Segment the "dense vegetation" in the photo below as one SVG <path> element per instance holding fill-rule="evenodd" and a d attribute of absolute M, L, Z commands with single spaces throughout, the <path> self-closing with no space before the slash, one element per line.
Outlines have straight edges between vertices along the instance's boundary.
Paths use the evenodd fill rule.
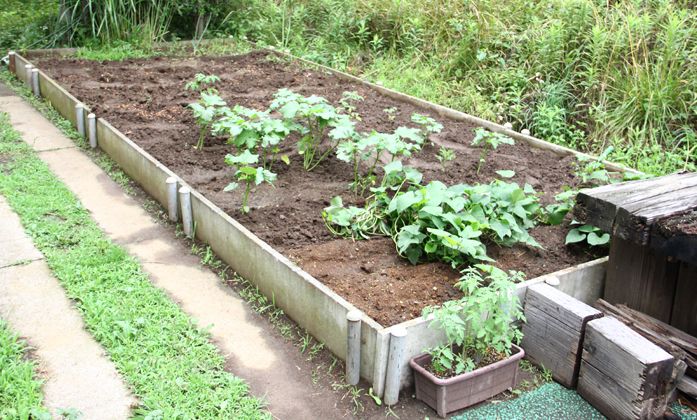
<path fill-rule="evenodd" d="M 494 121 L 512 123 L 515 130 L 528 129 L 537 137 L 597 154 L 611 145 L 616 147 L 613 159 L 652 173 L 662 173 L 693 166 L 697 160 L 697 12 L 689 0 L 621 1 L 609 3 L 590 0 L 501 1 L 477 0 L 472 2 L 401 0 L 388 1 L 366 0 L 223 0 L 215 1 L 179 0 L 171 3 L 160 0 L 122 1 L 65 0 L 73 14 L 70 36 L 63 36 L 62 42 L 85 43 L 127 41 L 140 46 L 153 39 L 188 38 L 205 32 L 206 36 L 228 35 L 288 49 L 296 54 L 368 77 L 405 92 L 429 99 Z M 93 3 L 96 12 L 91 15 L 78 7 Z M 0 34 L 0 45 L 7 48 L 9 37 Z M 36 7 L 37 19 L 43 19 L 41 9 Z M 104 12 L 123 8 L 119 15 Z M 19 39 L 29 44 L 32 37 Z"/>

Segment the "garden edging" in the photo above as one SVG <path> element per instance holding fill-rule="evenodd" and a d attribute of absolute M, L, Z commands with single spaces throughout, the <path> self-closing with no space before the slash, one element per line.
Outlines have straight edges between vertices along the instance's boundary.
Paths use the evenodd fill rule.
<path fill-rule="evenodd" d="M 260 292 L 268 297 L 290 317 L 342 359 L 346 360 L 347 314 L 356 308 L 249 231 L 103 119 L 97 118 L 97 132 L 98 146 L 163 206 L 167 208 L 167 178 L 174 177 L 180 186 L 191 188 L 192 213 L 197 238 L 209 244 L 215 253 L 237 272 L 259 288 Z M 412 382 L 408 360 L 425 349 L 443 341 L 442 333 L 428 327 L 429 321 L 421 317 L 392 326 L 384 327 L 364 314 L 362 318 L 360 370 L 362 378 L 372 382 L 375 394 L 383 395 L 391 332 L 399 328 L 407 329 L 406 344 L 400 371 L 400 383 L 403 388 Z M 526 288 L 530 285 L 547 281 L 566 293 L 586 303 L 592 302 L 602 294 L 607 257 L 526 281 L 518 285 L 519 296 L 524 297 Z M 305 63 L 320 67 L 397 99 L 414 103 L 451 118 L 470 121 L 528 143 L 533 147 L 549 149 L 561 154 L 584 154 L 509 130 L 502 126 L 367 82 L 355 77 L 284 53 L 280 53 Z M 75 108 L 80 102 L 40 69 L 38 74 L 40 94 L 62 115 L 76 127 Z M 20 80 L 29 82 L 25 68 L 30 62 L 19 54 L 13 54 L 11 66 Z M 626 169 L 608 163 L 610 169 Z"/>

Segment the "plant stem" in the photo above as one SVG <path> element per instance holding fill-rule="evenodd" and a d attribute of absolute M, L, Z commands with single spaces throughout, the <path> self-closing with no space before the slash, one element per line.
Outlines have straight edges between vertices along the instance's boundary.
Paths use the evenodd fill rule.
<path fill-rule="evenodd" d="M 242 208 L 242 212 L 244 213 L 248 213 L 249 209 L 248 208 L 248 202 L 249 194 L 251 189 L 252 181 L 247 179 L 246 184 L 245 191 L 243 199 Z"/>

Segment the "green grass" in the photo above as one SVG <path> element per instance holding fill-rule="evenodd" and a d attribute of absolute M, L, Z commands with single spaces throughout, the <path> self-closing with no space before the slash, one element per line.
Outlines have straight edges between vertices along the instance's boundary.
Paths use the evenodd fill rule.
<path fill-rule="evenodd" d="M 0 318 L 0 418 L 9 419 L 27 420 L 32 416 L 37 419 L 42 413 L 46 413 L 42 406 L 43 396 L 41 390 L 42 382 L 37 378 L 35 370 L 35 363 L 27 358 L 27 347 L 23 341 L 19 339 L 17 335 L 11 331 L 6 323 Z"/>
<path fill-rule="evenodd" d="M 110 242 L 74 196 L 49 170 L 11 127 L 5 114 L 0 116 L 0 163 L 0 191 L 20 217 L 23 225 L 35 244 L 43 253 L 49 266 L 81 313 L 89 331 L 105 349 L 141 403 L 135 411 L 135 417 L 188 419 L 197 418 L 267 418 L 260 401 L 249 396 L 247 386 L 243 381 L 224 370 L 224 359 L 210 342 L 209 337 L 162 292 L 151 284 L 137 262 L 120 247 Z"/>
<path fill-rule="evenodd" d="M 46 45 L 47 40 L 51 37 L 53 16 L 58 11 L 58 0 L 2 0 L 0 8 L 0 56 L 4 56 L 9 49 L 41 48 Z"/>

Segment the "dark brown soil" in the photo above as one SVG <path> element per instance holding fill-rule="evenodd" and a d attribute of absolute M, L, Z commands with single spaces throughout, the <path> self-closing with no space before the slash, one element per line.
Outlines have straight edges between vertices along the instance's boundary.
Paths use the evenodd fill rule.
<path fill-rule="evenodd" d="M 250 205 L 253 211 L 246 215 L 239 213 L 241 192 L 223 192 L 223 188 L 231 181 L 233 172 L 223 161 L 223 156 L 233 150 L 220 139 L 209 138 L 203 152 L 193 149 L 197 136 L 197 128 L 187 106 L 196 100 L 196 94 L 185 91 L 183 86 L 199 72 L 219 75 L 222 81 L 217 87 L 229 105 L 239 104 L 265 110 L 278 88 L 289 88 L 300 93 L 321 95 L 336 104 L 344 91 L 356 91 L 366 99 L 356 107 L 362 119 L 358 129 L 390 131 L 401 125 L 411 126 L 410 117 L 413 112 L 430 114 L 446 127 L 433 140 L 454 150 L 458 156 L 443 172 L 435 156 L 439 146 L 427 145 L 422 152 L 406 162 L 423 172 L 426 180 L 438 179 L 448 184 L 490 182 L 498 169 L 513 169 L 516 173 L 513 181 L 530 184 L 543 194 L 541 199 L 547 203 L 565 186 L 575 185 L 572 157 L 561 158 L 554 153 L 520 144 L 502 147 L 490 155 L 480 174 L 475 173 L 480 150 L 470 146 L 474 126 L 435 115 L 417 107 L 396 101 L 358 84 L 344 80 L 324 71 L 313 70 L 262 51 L 239 56 L 207 58 L 157 58 L 116 62 L 95 62 L 71 59 L 39 59 L 39 65 L 78 98 L 88 104 L 98 116 L 104 118 L 261 238 L 287 255 L 302 267 L 383 325 L 391 325 L 418 316 L 424 306 L 441 303 L 459 295 L 453 285 L 459 275 L 447 265 L 435 263 L 413 266 L 398 257 L 391 240 L 354 241 L 332 237 L 321 220 L 321 212 L 333 196 L 341 195 L 348 204 L 362 204 L 346 188 L 352 177 L 350 167 L 336 159 L 329 159 L 309 173 L 303 170 L 299 156 L 293 153 L 290 166 L 277 165 L 278 180 L 275 188 L 264 184 L 253 191 Z M 564 245 L 566 227 L 539 226 L 530 232 L 545 249 L 531 249 L 526 247 L 500 248 L 490 244 L 488 252 L 500 268 L 522 270 L 531 278 L 595 258 L 582 248 L 571 248 Z M 390 122 L 383 110 L 392 107 L 398 108 L 395 120 Z"/>

